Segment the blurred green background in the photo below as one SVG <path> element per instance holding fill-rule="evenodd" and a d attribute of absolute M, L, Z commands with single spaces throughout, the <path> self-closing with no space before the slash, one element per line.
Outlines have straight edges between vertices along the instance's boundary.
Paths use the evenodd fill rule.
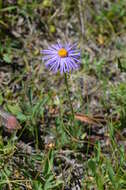
<path fill-rule="evenodd" d="M 8 112 L 15 115 L 22 127 L 20 130 L 9 133 L 2 124 L 0 128 L 0 190 L 78 190 L 126 190 L 125 160 L 126 156 L 126 133 L 125 129 L 126 121 L 126 18 L 126 0 L 61 0 L 0 0 L 0 105 Z M 78 42 L 78 46 L 81 50 L 81 68 L 76 72 L 69 74 L 69 85 L 71 98 L 76 118 L 73 126 L 71 123 L 70 109 L 66 89 L 64 83 L 64 76 L 59 74 L 54 75 L 45 68 L 40 50 L 47 48 L 49 44 L 55 44 L 57 40 L 74 42 Z M 77 114 L 81 114 L 79 118 Z"/>

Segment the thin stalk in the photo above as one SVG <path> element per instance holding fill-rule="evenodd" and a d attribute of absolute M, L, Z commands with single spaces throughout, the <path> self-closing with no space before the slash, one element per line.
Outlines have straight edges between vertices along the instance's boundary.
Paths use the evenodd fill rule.
<path fill-rule="evenodd" d="M 71 99 L 70 96 L 70 92 L 69 88 L 68 81 L 67 73 L 64 74 L 66 88 L 67 92 L 67 94 L 70 106 L 71 111 L 72 119 L 74 119 L 74 112 Z"/>
<path fill-rule="evenodd" d="M 36 140 L 35 145 L 36 151 L 37 151 L 39 146 L 38 137 L 38 130 L 37 126 L 34 126 L 35 134 L 35 142 Z"/>

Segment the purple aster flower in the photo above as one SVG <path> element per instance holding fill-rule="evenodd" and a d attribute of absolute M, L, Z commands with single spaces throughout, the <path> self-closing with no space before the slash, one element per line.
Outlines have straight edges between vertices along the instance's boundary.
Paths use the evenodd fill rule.
<path fill-rule="evenodd" d="M 70 71 L 78 69 L 80 64 L 80 51 L 81 50 L 77 49 L 77 43 L 72 44 L 68 43 L 67 43 L 64 45 L 58 42 L 56 45 L 52 45 L 46 50 L 42 50 L 41 53 L 43 53 L 44 57 L 43 56 L 43 61 L 45 61 L 45 66 L 50 70 L 55 73 L 59 71 L 60 71 L 61 75 L 63 73 L 70 72 Z"/>

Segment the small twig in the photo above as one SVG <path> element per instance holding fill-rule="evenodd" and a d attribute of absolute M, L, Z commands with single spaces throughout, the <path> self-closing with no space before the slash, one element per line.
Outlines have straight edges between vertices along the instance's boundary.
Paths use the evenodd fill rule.
<path fill-rule="evenodd" d="M 81 31 L 83 40 L 85 37 L 85 30 L 84 21 L 84 17 L 82 7 L 83 9 L 83 4 L 82 0 L 79 0 L 78 3 L 79 11 L 80 17 Z"/>

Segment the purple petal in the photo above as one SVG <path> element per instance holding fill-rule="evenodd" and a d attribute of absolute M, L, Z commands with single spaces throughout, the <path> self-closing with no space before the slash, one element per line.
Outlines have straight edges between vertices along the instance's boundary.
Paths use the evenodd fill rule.
<path fill-rule="evenodd" d="M 80 57 L 80 53 L 70 53 L 69 56 L 75 56 Z"/>
<path fill-rule="evenodd" d="M 62 48 L 63 47 L 59 40 L 57 40 L 58 46 L 60 48 Z"/>
<path fill-rule="evenodd" d="M 45 54 L 56 54 L 58 52 L 54 50 L 48 50 L 50 49 L 46 50 L 40 50 L 40 53 Z"/>
<path fill-rule="evenodd" d="M 81 63 L 81 61 L 74 56 L 70 57 L 73 59 L 74 59 L 75 62 Z"/>
<path fill-rule="evenodd" d="M 63 74 L 65 65 L 63 59 L 61 59 L 60 66 L 60 73 Z"/>
<path fill-rule="evenodd" d="M 61 59 L 59 58 L 57 63 L 57 67 L 56 65 L 54 72 L 56 73 L 58 71 L 60 64 Z"/>
<path fill-rule="evenodd" d="M 58 58 L 56 57 L 58 56 L 45 56 L 44 58 L 43 56 L 43 61 L 47 61 L 52 60 L 52 61 Z"/>
<path fill-rule="evenodd" d="M 78 68 L 79 67 L 80 59 L 80 50 L 75 47 L 77 47 L 77 43 L 72 44 L 68 43 L 64 45 L 61 44 L 60 41 L 57 41 L 57 44 L 49 46 L 50 47 L 46 50 L 39 51 L 44 54 L 43 61 L 44 59 L 45 63 L 46 68 L 47 68 L 54 73 L 55 73 L 59 70 L 61 74 L 67 72 L 71 72 L 69 71 L 74 70 Z M 67 57 L 60 57 L 58 54 L 59 49 L 62 49 L 60 48 L 65 48 L 68 52 L 68 53 Z"/>
<path fill-rule="evenodd" d="M 57 51 L 59 50 L 59 46 L 57 45 L 51 45 L 52 48 Z"/>
<path fill-rule="evenodd" d="M 78 66 L 75 62 L 75 61 L 71 59 L 70 58 L 69 63 L 73 69 L 74 69 L 78 68 Z"/>
<path fill-rule="evenodd" d="M 57 59 L 56 61 L 52 63 L 52 65 L 49 70 L 52 70 L 56 67 L 57 63 Z"/>
<path fill-rule="evenodd" d="M 58 59 L 55 58 L 54 59 L 50 59 L 44 63 L 46 64 L 44 65 L 49 65 L 53 63 Z"/>
<path fill-rule="evenodd" d="M 73 43 L 75 44 L 70 45 L 68 49 L 66 50 L 69 51 L 72 49 L 73 49 L 77 47 L 77 43 Z"/>

